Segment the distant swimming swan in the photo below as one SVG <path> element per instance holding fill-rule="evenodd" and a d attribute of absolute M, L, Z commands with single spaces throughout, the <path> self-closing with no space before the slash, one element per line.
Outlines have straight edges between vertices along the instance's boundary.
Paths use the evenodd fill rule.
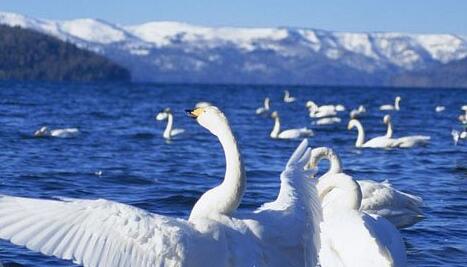
<path fill-rule="evenodd" d="M 401 97 L 399 96 L 398 95 L 395 99 L 394 105 L 390 105 L 390 104 L 380 106 L 380 110 L 385 111 L 390 110 L 394 110 L 399 111 L 400 109 L 400 105 Z"/>
<path fill-rule="evenodd" d="M 79 134 L 80 133 L 78 129 L 76 128 L 71 128 L 55 129 L 49 130 L 48 126 L 43 126 L 45 127 L 42 127 L 34 133 L 34 136 L 39 137 L 44 137 L 48 136 L 52 137 L 65 138 L 73 137 Z"/>
<path fill-rule="evenodd" d="M 348 124 L 348 130 L 350 130 L 354 128 L 357 128 L 358 133 L 357 138 L 355 145 L 355 147 L 360 148 L 391 148 L 396 146 L 397 144 L 396 140 L 383 136 L 376 137 L 366 142 L 365 141 L 365 132 L 363 127 L 361 123 L 356 119 L 351 119 Z"/>
<path fill-rule="evenodd" d="M 104 199 L 92 200 L 69 199 L 55 200 L 26 198 L 0 195 L 0 238 L 42 253 L 69 260 L 87 267 L 108 266 L 131 266 L 135 267 L 158 266 L 204 267 L 209 266 L 227 267 L 264 266 L 280 267 L 285 266 L 299 267 L 304 266 L 316 266 L 319 246 L 319 225 L 321 208 L 314 183 L 304 168 L 310 159 L 310 150 L 306 139 L 301 143 L 289 160 L 280 178 L 281 182 L 279 194 L 275 201 L 264 205 L 255 211 L 236 217 L 234 214 L 244 194 L 246 179 L 244 164 L 236 140 L 224 115 L 217 107 L 212 106 L 188 111 L 189 115 L 219 139 L 225 154 L 226 166 L 225 176 L 221 184 L 204 193 L 193 208 L 188 221 L 148 212 L 136 207 Z"/>
<path fill-rule="evenodd" d="M 271 114 L 271 118 L 273 118 L 275 122 L 272 130 L 270 134 L 270 137 L 274 139 L 294 139 L 299 138 L 308 137 L 313 135 L 313 131 L 310 129 L 306 128 L 290 129 L 282 131 L 281 132 L 280 125 L 280 119 L 277 111 L 275 111 Z"/>
<path fill-rule="evenodd" d="M 284 96 L 283 101 L 286 103 L 291 103 L 296 101 L 296 98 L 295 97 L 291 97 L 290 94 L 291 93 L 287 90 L 284 90 Z"/>
<path fill-rule="evenodd" d="M 186 131 L 183 129 L 178 128 L 173 128 L 173 116 L 171 111 L 170 108 L 167 108 L 160 112 L 156 115 L 156 120 L 160 121 L 167 120 L 167 124 L 165 129 L 163 133 L 163 137 L 166 139 L 170 139 L 175 136 L 183 133 Z"/>
<path fill-rule="evenodd" d="M 424 144 L 428 142 L 431 138 L 430 136 L 416 135 L 397 138 L 392 138 L 393 132 L 393 127 L 391 117 L 390 115 L 385 115 L 384 118 L 384 122 L 387 126 L 387 132 L 385 136 L 391 139 L 396 141 L 395 146 L 398 147 L 405 148 L 409 148 L 418 145 Z"/>
<path fill-rule="evenodd" d="M 256 109 L 256 113 L 257 115 L 261 115 L 269 113 L 270 109 L 270 98 L 268 97 L 267 96 L 264 100 L 263 107 L 260 107 Z"/>

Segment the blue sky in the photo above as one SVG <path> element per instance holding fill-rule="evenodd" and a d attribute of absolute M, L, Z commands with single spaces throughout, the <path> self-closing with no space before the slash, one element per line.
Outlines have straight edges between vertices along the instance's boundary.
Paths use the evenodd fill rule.
<path fill-rule="evenodd" d="M 164 1 L 150 0 L 0 0 L 0 10 L 20 13 L 36 17 L 54 19 L 67 19 L 87 17 L 98 18 L 120 24 L 136 24 L 156 20 L 173 20 L 209 26 L 289 26 L 306 27 L 342 31 L 384 31 L 450 33 L 467 34 L 467 1 L 461 0 L 318 0 L 234 0 L 227 1 L 219 0 L 168 0 Z"/>

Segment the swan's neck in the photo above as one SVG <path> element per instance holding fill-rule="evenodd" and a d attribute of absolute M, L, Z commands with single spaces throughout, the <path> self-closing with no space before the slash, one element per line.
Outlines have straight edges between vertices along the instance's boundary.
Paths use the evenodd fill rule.
<path fill-rule="evenodd" d="M 165 129 L 163 133 L 163 137 L 168 139 L 171 138 L 171 134 L 173 127 L 173 115 L 170 113 L 168 113 L 167 118 L 167 124 Z"/>
<path fill-rule="evenodd" d="M 357 122 L 355 125 L 356 128 L 358 133 L 357 138 L 355 145 L 357 147 L 362 147 L 364 143 L 365 139 L 365 132 L 363 127 L 361 123 Z"/>
<path fill-rule="evenodd" d="M 285 91 L 284 99 L 288 99 L 290 96 L 290 95 L 289 91 Z"/>
<path fill-rule="evenodd" d="M 246 185 L 246 178 L 244 164 L 239 151 L 238 145 L 232 132 L 228 124 L 225 129 L 221 131 L 218 137 L 224 151 L 226 164 L 226 170 L 223 182 L 218 186 L 204 193 L 195 205 L 190 216 L 190 220 L 194 219 L 194 218 L 207 217 L 212 214 L 215 215 L 221 214 L 229 216 L 238 208 L 244 193 Z"/>
<path fill-rule="evenodd" d="M 327 159 L 330 163 L 330 167 L 327 173 L 325 174 L 335 174 L 343 172 L 342 168 L 342 164 L 339 157 L 330 149 L 325 147 L 321 147 L 312 150 L 312 156 L 310 162 L 310 166 L 314 167 L 315 166 L 323 159 Z"/>
<path fill-rule="evenodd" d="M 270 134 L 270 137 L 275 138 L 277 138 L 279 136 L 280 130 L 280 121 L 279 117 L 275 117 L 274 119 L 275 121 L 274 126 Z"/>
<path fill-rule="evenodd" d="M 393 129 L 391 120 L 390 119 L 387 123 L 387 131 L 385 137 L 387 138 L 391 138 L 393 134 Z"/>
<path fill-rule="evenodd" d="M 264 101 L 264 108 L 267 110 L 271 109 L 270 108 L 270 101 L 267 97 Z"/>
<path fill-rule="evenodd" d="M 400 108 L 399 103 L 400 101 L 398 97 L 395 101 L 395 110 L 399 110 Z"/>
<path fill-rule="evenodd" d="M 362 193 L 360 187 L 357 182 L 353 180 L 350 176 L 343 174 L 331 174 L 329 175 L 324 175 L 318 180 L 317 187 L 319 196 L 323 206 L 323 210 L 326 216 L 329 211 L 338 212 L 344 209 L 355 210 L 359 210 L 361 205 L 362 197 Z"/>

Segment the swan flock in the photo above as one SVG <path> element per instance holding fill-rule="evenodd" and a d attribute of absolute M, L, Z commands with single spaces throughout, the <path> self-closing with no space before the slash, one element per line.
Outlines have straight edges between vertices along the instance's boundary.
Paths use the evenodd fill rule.
<path fill-rule="evenodd" d="M 280 185 L 276 199 L 251 212 L 237 212 L 247 185 L 245 165 L 237 140 L 224 113 L 209 102 L 199 102 L 194 109 L 186 110 L 186 114 L 217 138 L 223 150 L 225 159 L 225 173 L 219 184 L 201 195 L 194 205 L 187 219 L 171 217 L 149 212 L 133 206 L 104 199 L 93 200 L 68 198 L 40 199 L 0 195 L 0 238 L 43 254 L 75 262 L 84 266 L 315 266 L 407 266 L 405 246 L 398 229 L 409 227 L 425 218 L 422 211 L 423 201 L 420 197 L 397 190 L 388 181 L 358 180 L 344 172 L 341 160 L 335 151 L 326 147 L 310 148 L 307 139 L 303 140 L 292 154 L 279 177 Z M 366 140 L 365 129 L 357 118 L 368 111 L 362 104 L 357 109 L 351 110 L 347 130 L 357 129 L 356 148 L 408 148 L 429 143 L 430 137 L 421 135 L 394 137 L 394 126 L 391 116 L 386 114 L 382 122 L 387 126 L 385 134 Z M 303 139 L 314 135 L 313 129 L 305 127 L 282 130 L 279 112 L 271 110 L 271 99 L 266 97 L 262 106 L 256 110 L 256 114 L 268 116 L 274 123 L 269 135 L 273 139 Z M 340 123 L 342 119 L 338 115 L 346 110 L 342 104 L 320 106 L 309 100 L 306 105 L 310 117 L 317 120 L 312 124 L 325 125 Z M 174 115 L 169 107 L 156 114 L 155 119 L 159 121 L 167 121 L 163 137 L 168 140 L 185 133 L 184 129 L 174 128 Z M 53 129 L 42 127 L 33 136 L 71 137 L 78 134 L 79 130 L 75 128 Z M 315 175 L 318 165 L 323 159 L 330 162 L 328 171 L 319 177 Z M 397 96 L 393 105 L 382 105 L 379 110 L 400 111 L 401 97 Z M 292 103 L 298 100 L 285 90 L 283 103 Z M 464 132 L 452 132 L 455 142 L 467 138 Z"/>

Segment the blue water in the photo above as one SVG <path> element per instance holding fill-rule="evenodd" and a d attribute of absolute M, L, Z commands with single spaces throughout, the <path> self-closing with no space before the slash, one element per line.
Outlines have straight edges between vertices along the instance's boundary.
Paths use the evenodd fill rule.
<path fill-rule="evenodd" d="M 273 120 L 254 115 L 255 109 L 261 105 L 265 96 L 272 97 L 272 108 L 280 112 L 283 128 L 312 127 L 316 135 L 310 139 L 311 146 L 331 146 L 341 156 L 346 172 L 359 179 L 390 180 L 398 189 L 424 197 L 426 219 L 412 227 L 401 232 L 405 240 L 410 266 L 467 266 L 467 143 L 454 146 L 450 133 L 453 128 L 459 127 L 456 119 L 460 112 L 459 107 L 467 102 L 467 90 L 425 89 L 290 87 L 292 94 L 298 97 L 298 103 L 286 104 L 281 102 L 283 86 L 235 86 L 100 84 L 23 83 L 2 82 L 0 88 L 0 194 L 48 198 L 55 196 L 95 199 L 105 198 L 133 205 L 164 215 L 187 217 L 194 203 L 201 194 L 218 183 L 223 176 L 225 167 L 223 153 L 216 139 L 194 121 L 184 115 L 184 109 L 192 107 L 198 101 L 205 100 L 213 102 L 226 113 L 238 139 L 246 164 L 248 179 L 248 187 L 240 208 L 251 210 L 263 203 L 274 199 L 278 191 L 279 174 L 299 141 L 279 141 L 268 138 Z M 410 149 L 380 150 L 358 150 L 354 148 L 356 132 L 346 130 L 348 114 L 343 115 L 343 123 L 337 126 L 317 127 L 313 126 L 304 106 L 305 101 L 311 99 L 320 104 L 340 103 L 351 109 L 363 104 L 368 108 L 368 115 L 362 119 L 368 138 L 384 134 L 385 128 L 381 122 L 383 114 L 377 108 L 380 104 L 392 103 L 396 95 L 402 96 L 401 111 L 393 114 L 396 135 L 422 134 L 432 136 L 429 146 Z M 1 240 L 0 245 L 0 260 L 34 266 L 74 266 L 69 262 L 43 256 Z M 154 114 L 165 107 L 170 107 L 174 112 L 176 127 L 186 129 L 186 133 L 168 144 L 161 138 L 165 124 L 155 120 Z M 82 133 L 74 138 L 33 138 L 32 133 L 44 124 L 53 128 L 78 127 Z M 437 113 L 433 110 L 439 103 L 447 107 L 445 112 Z M 101 176 L 95 175 L 96 171 L 103 171 Z"/>

